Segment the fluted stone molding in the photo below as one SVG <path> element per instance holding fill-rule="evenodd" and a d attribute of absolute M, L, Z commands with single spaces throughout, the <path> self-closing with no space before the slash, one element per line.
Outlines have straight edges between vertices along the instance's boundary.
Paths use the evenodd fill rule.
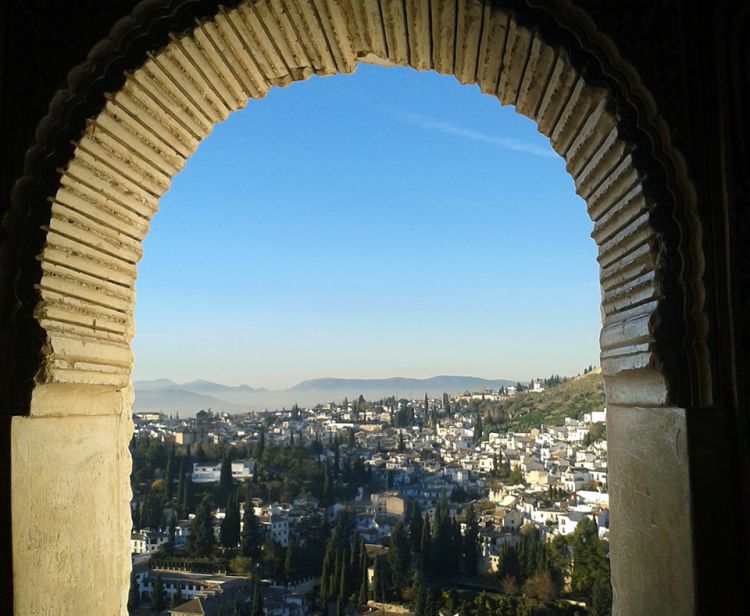
<path fill-rule="evenodd" d="M 649 601 L 659 591 L 617 562 L 617 550 L 639 556 L 653 543 L 671 546 L 663 553 L 674 569 L 662 572 L 663 594 L 676 614 L 692 614 L 689 491 L 683 410 L 676 408 L 659 343 L 659 331 L 673 327 L 662 308 L 674 289 L 663 284 L 670 250 L 662 232 L 664 218 L 655 216 L 659 203 L 640 164 L 611 91 L 574 63 L 564 46 L 548 42 L 542 33 L 508 6 L 476 0 L 244 0 L 171 35 L 167 45 L 149 52 L 143 64 L 127 72 L 121 87 L 107 94 L 102 109 L 89 119 L 49 198 L 49 214 L 41 228 L 44 235 L 34 317 L 43 338 L 42 355 L 34 381 L 30 418 L 129 413 L 135 272 L 149 224 L 171 180 L 214 125 L 275 87 L 312 77 L 354 72 L 359 62 L 405 66 L 452 75 L 533 120 L 565 162 L 594 224 L 592 235 L 598 247 L 602 307 L 601 358 L 609 406 L 613 502 L 636 501 L 620 520 L 613 518 L 615 614 L 651 614 Z M 649 489 L 641 489 L 632 468 L 646 475 L 661 463 L 666 482 L 678 485 L 663 503 L 655 503 Z M 650 433 L 659 439 L 629 443 L 640 417 L 648 417 Z M 43 613 L 38 599 L 24 591 L 25 613 Z M 34 546 L 16 563 L 16 569 L 27 570 L 35 561 Z M 127 507 L 129 488 L 121 478 L 121 507 Z"/>

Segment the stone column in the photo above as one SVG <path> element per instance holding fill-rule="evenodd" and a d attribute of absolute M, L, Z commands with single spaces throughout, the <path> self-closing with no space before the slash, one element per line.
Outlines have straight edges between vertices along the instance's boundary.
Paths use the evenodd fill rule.
<path fill-rule="evenodd" d="M 686 411 L 679 408 L 648 408 L 609 406 L 607 415 L 608 461 L 610 501 L 613 601 L 613 614 L 620 616 L 651 616 L 658 614 L 685 616 L 695 613 L 692 525 Z"/>
<path fill-rule="evenodd" d="M 13 417 L 11 428 L 11 452 L 14 612 L 17 616 L 91 614 L 114 616 L 125 615 L 129 587 L 130 561 L 129 539 L 131 526 L 129 477 L 132 466 L 128 446 L 133 431 L 130 411 L 132 388 L 116 391 L 85 385 L 51 384 L 37 387 L 34 393 L 30 417 Z"/>

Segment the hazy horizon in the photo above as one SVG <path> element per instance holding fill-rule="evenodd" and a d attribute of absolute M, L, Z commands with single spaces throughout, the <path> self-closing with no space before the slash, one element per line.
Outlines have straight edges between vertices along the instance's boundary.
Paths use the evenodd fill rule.
<path fill-rule="evenodd" d="M 262 384 L 257 384 L 249 382 L 242 382 L 232 383 L 210 379 L 196 378 L 182 381 L 165 376 L 150 378 L 132 379 L 132 383 L 142 383 L 164 381 L 168 381 L 181 386 L 200 382 L 237 388 L 245 386 L 255 389 L 262 389 L 270 391 L 285 391 L 309 382 L 329 380 L 354 381 L 386 381 L 398 379 L 415 380 L 429 380 L 443 377 L 452 378 L 473 378 L 491 381 L 503 381 L 527 383 L 533 378 L 545 378 L 553 375 L 551 374 L 537 375 L 524 379 L 515 379 L 499 376 L 491 376 L 487 377 L 471 374 L 435 374 L 423 377 L 407 375 L 390 375 L 386 377 L 332 377 L 326 375 L 304 379 L 276 388 L 267 387 Z M 576 374 L 565 375 L 559 375 L 572 377 Z M 578 373 L 582 372 L 581 368 Z"/>

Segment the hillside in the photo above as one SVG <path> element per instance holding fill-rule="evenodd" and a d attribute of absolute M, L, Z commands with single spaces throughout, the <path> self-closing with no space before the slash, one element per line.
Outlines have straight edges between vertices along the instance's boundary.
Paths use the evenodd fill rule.
<path fill-rule="evenodd" d="M 514 399 L 494 404 L 490 413 L 496 424 L 506 430 L 526 430 L 542 425 L 562 425 L 566 417 L 581 419 L 584 413 L 602 409 L 605 405 L 603 380 L 599 369 L 537 393 L 525 392 L 518 394 Z"/>
<path fill-rule="evenodd" d="M 502 379 L 492 380 L 468 376 L 450 376 L 442 375 L 423 379 L 398 377 L 383 379 L 358 379 L 322 378 L 305 381 L 289 389 L 275 391 L 243 385 L 233 387 L 201 380 L 180 384 L 168 379 L 134 382 L 135 396 L 133 407 L 135 411 L 156 410 L 164 412 L 177 412 L 190 415 L 203 408 L 211 408 L 216 411 L 233 411 L 254 409 L 290 407 L 294 404 L 309 405 L 336 400 L 355 399 L 361 394 L 369 401 L 391 396 L 421 399 L 426 393 L 431 397 L 441 397 L 444 392 L 451 394 L 471 390 L 495 389 L 513 384 L 512 380 Z"/>

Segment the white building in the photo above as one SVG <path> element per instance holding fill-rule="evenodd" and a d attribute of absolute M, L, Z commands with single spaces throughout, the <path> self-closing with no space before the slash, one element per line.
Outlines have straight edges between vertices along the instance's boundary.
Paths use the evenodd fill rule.
<path fill-rule="evenodd" d="M 131 535 L 131 554 L 148 554 L 153 552 L 161 545 L 167 543 L 168 538 L 165 534 L 153 532 L 147 528 Z"/>
<path fill-rule="evenodd" d="M 192 482 L 195 483 L 207 483 L 218 482 L 220 478 L 222 463 L 213 464 L 193 463 Z"/>
<path fill-rule="evenodd" d="M 232 461 L 231 466 L 232 477 L 235 479 L 242 480 L 251 479 L 253 475 L 255 466 L 254 460 L 248 458 L 241 460 L 236 460 Z"/>
<path fill-rule="evenodd" d="M 284 547 L 288 547 L 289 537 L 289 522 L 286 517 L 273 514 L 260 520 L 260 526 L 267 539 L 269 537 L 275 542 Z"/>

